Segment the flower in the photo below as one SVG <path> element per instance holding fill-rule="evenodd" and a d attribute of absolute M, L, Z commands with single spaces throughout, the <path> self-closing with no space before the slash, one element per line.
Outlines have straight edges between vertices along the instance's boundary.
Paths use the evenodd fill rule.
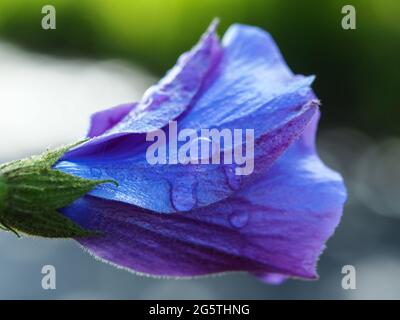
<path fill-rule="evenodd" d="M 186 277 L 231 271 L 247 271 L 270 283 L 277 283 L 288 277 L 317 278 L 316 263 L 327 240 L 333 233 L 340 220 L 346 193 L 341 176 L 323 165 L 316 152 L 315 135 L 319 118 L 319 103 L 310 86 L 315 78 L 295 75 L 289 70 L 271 36 L 258 28 L 238 24 L 230 27 L 220 42 L 215 32 L 216 26 L 214 21 L 194 48 L 180 57 L 176 65 L 155 85 L 146 91 L 140 102 L 121 105 L 93 115 L 89 132 L 90 141 L 69 151 L 55 164 L 54 169 L 86 179 L 113 179 L 120 185 L 100 184 L 86 195 L 60 211 L 82 228 L 101 232 L 101 236 L 77 238 L 79 242 L 96 256 L 114 264 L 137 272 L 158 276 Z M 204 128 L 254 130 L 254 169 L 250 175 L 236 175 L 237 164 L 149 164 L 146 158 L 146 151 L 151 144 L 145 137 L 149 133 L 161 129 L 168 131 L 170 121 L 176 121 L 179 130 L 191 128 L 199 132 Z M 179 142 L 168 139 L 166 147 Z"/>

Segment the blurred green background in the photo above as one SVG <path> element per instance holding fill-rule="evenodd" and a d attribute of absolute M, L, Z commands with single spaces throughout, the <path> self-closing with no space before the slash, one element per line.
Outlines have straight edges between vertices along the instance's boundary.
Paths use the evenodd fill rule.
<path fill-rule="evenodd" d="M 259 26 L 270 32 L 276 40 L 292 70 L 297 73 L 318 75 L 314 87 L 323 104 L 324 114 L 323 127 L 341 125 L 353 127 L 376 136 L 400 134 L 399 116 L 400 112 L 399 86 L 400 82 L 400 0 L 388 0 L 321 1 L 235 0 L 51 0 L 0 0 L 0 37 L 31 49 L 57 55 L 99 58 L 121 58 L 144 66 L 153 73 L 161 75 L 173 65 L 178 55 L 192 46 L 214 17 L 219 17 L 221 22 L 219 30 L 221 35 L 230 24 L 237 22 Z M 43 32 L 40 22 L 42 17 L 41 9 L 44 4 L 53 4 L 57 10 L 57 32 Z M 357 13 L 357 30 L 343 30 L 341 26 L 341 8 L 348 3 L 354 5 Z"/>

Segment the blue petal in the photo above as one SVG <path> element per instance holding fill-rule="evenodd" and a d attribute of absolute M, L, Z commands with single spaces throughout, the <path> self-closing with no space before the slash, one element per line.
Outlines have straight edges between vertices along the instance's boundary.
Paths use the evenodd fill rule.
<path fill-rule="evenodd" d="M 340 219 L 346 195 L 346 191 L 340 175 L 325 167 L 315 153 L 314 138 L 318 114 L 316 114 L 306 131 L 275 163 L 271 168 L 252 184 L 227 199 L 213 205 L 188 212 L 165 215 L 117 202 L 86 196 L 64 210 L 64 214 L 85 228 L 103 231 L 104 236 L 78 240 L 87 248 L 97 256 L 123 267 L 146 274 L 165 276 L 193 276 L 226 271 L 247 271 L 269 282 L 278 282 L 287 277 L 299 277 L 313 279 L 317 277 L 315 266 L 326 241 L 333 233 Z"/>
<path fill-rule="evenodd" d="M 114 178 L 121 185 L 117 188 L 103 184 L 89 194 L 97 197 L 124 202 L 155 211 L 165 213 L 187 211 L 212 204 L 230 196 L 236 191 L 263 174 L 302 132 L 316 111 L 318 103 L 310 87 L 314 77 L 294 76 L 288 68 L 271 37 L 261 29 L 240 25 L 233 25 L 223 38 L 221 50 L 216 42 L 213 26 L 195 48 L 179 62 L 175 70 L 147 93 L 137 108 L 106 134 L 68 153 L 55 167 L 63 171 L 86 178 Z M 168 131 L 167 122 L 174 119 L 178 121 L 178 129 L 189 128 L 197 130 L 208 128 L 226 129 L 255 129 L 254 173 L 248 176 L 236 176 L 231 165 L 218 164 L 212 165 L 149 165 L 144 154 L 149 143 L 145 141 L 145 132 L 161 127 Z M 205 64 L 208 68 L 200 67 Z"/>

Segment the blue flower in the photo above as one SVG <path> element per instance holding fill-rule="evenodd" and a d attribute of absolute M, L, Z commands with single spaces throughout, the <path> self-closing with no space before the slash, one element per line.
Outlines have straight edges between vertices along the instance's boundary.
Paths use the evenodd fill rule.
<path fill-rule="evenodd" d="M 155 85 L 147 90 L 140 102 L 121 105 L 93 115 L 89 133 L 90 141 L 66 153 L 54 168 L 79 177 L 91 179 L 113 179 L 120 183 L 118 187 L 109 184 L 99 185 L 85 196 L 62 210 L 63 214 L 85 229 L 101 231 L 102 236 L 77 239 L 95 255 L 117 265 L 142 273 L 160 276 L 184 277 L 231 271 L 247 271 L 269 282 L 279 282 L 287 277 L 316 278 L 316 263 L 326 241 L 333 233 L 340 220 L 346 193 L 341 176 L 325 166 L 318 157 L 315 148 L 315 137 L 319 116 L 319 102 L 311 88 L 314 77 L 294 75 L 284 61 L 271 36 L 258 28 L 242 25 L 232 25 L 220 42 L 215 32 L 216 23 L 212 23 L 197 45 L 190 51 L 182 55 L 175 66 Z M 145 153 L 152 144 L 147 138 L 147 134 L 161 130 L 168 132 L 172 121 L 176 121 L 178 131 L 189 128 L 200 134 L 202 129 L 254 130 L 254 169 L 249 175 L 237 175 L 238 164 L 212 163 L 207 165 L 200 163 L 170 163 L 174 153 L 167 152 L 167 163 L 150 164 Z M 169 136 L 164 147 L 170 151 L 172 145 L 182 146 L 183 142 Z M 220 153 L 226 152 L 223 144 Z"/>

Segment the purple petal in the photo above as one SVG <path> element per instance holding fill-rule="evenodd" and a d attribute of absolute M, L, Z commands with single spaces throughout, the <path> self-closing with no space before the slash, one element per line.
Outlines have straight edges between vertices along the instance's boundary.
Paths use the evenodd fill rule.
<path fill-rule="evenodd" d="M 185 111 L 202 88 L 207 78 L 219 60 L 222 52 L 222 49 L 215 31 L 217 25 L 217 21 L 213 21 L 207 31 L 201 38 L 198 44 L 190 51 L 185 53 L 179 58 L 177 63 L 158 83 L 147 90 L 135 109 L 107 134 L 106 137 L 116 133 L 143 133 L 150 132 L 163 127 L 167 125 L 169 121 L 175 119 Z M 103 138 L 101 141 L 109 140 Z"/>
<path fill-rule="evenodd" d="M 339 221 L 346 196 L 346 191 L 340 176 L 324 166 L 315 153 L 313 138 L 318 118 L 317 113 L 306 131 L 268 171 L 254 183 L 225 200 L 211 206 L 183 213 L 166 215 L 144 210 L 127 204 L 86 196 L 64 210 L 64 214 L 86 228 L 102 231 L 104 236 L 78 240 L 95 255 L 120 266 L 142 273 L 163 276 L 192 276 L 229 271 L 248 271 L 269 282 L 275 282 L 289 276 L 313 279 L 317 276 L 315 269 L 317 261 L 326 241 L 332 234 Z"/>
<path fill-rule="evenodd" d="M 89 130 L 88 137 L 92 138 L 103 134 L 107 131 L 111 129 L 116 125 L 121 122 L 121 120 L 125 118 L 132 110 L 136 108 L 137 104 L 133 103 L 129 103 L 127 104 L 123 104 L 106 110 L 100 111 L 92 115 L 91 120 L 90 128 Z"/>
<path fill-rule="evenodd" d="M 108 133 L 68 153 L 56 168 L 66 172 L 86 178 L 114 178 L 121 185 L 117 188 L 107 185 L 101 185 L 89 194 L 97 197 L 120 201 L 155 211 L 168 213 L 190 210 L 212 204 L 226 198 L 265 172 L 274 162 L 302 132 L 316 111 L 318 103 L 310 87 L 314 77 L 294 76 L 287 67 L 270 35 L 259 29 L 238 24 L 229 29 L 223 39 L 220 49 L 212 26 L 193 51 L 181 59 L 174 71 L 146 94 L 140 105 Z M 255 129 L 254 173 L 249 176 L 236 176 L 231 165 L 149 165 L 144 154 L 149 144 L 145 142 L 144 132 L 163 126 L 170 119 L 178 119 L 178 129 L 189 128 L 198 130 L 206 128 L 229 129 Z M 168 98 L 159 99 L 166 91 Z"/>
<path fill-rule="evenodd" d="M 255 273 L 254 275 L 256 276 L 262 281 L 269 284 L 274 285 L 279 285 L 286 281 L 288 278 L 288 276 L 280 274 L 274 273 L 258 273 L 260 274 Z"/>

